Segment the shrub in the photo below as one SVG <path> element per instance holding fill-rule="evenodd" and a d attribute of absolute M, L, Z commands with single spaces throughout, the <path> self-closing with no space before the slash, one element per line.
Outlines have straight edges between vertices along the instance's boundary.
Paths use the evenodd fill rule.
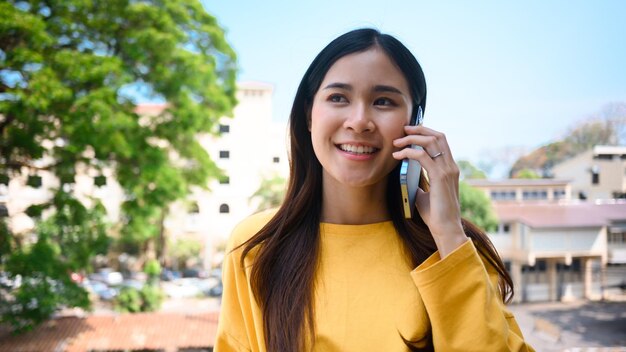
<path fill-rule="evenodd" d="M 165 296 L 159 287 L 153 284 L 149 284 L 140 289 L 132 287 L 124 287 L 116 298 L 114 304 L 116 311 L 131 313 L 144 312 L 149 312 L 156 311 L 160 308 Z"/>

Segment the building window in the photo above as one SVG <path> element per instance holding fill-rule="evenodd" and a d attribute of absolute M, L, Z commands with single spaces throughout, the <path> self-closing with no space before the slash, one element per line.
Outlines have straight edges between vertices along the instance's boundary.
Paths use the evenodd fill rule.
<path fill-rule="evenodd" d="M 192 202 L 188 207 L 188 213 L 191 214 L 199 214 L 200 212 L 198 204 L 196 202 Z"/>
<path fill-rule="evenodd" d="M 223 150 L 219 151 L 219 158 L 222 159 L 229 159 L 230 155 L 229 151 L 227 150 Z"/>
<path fill-rule="evenodd" d="M 37 175 L 29 175 L 27 179 L 27 185 L 33 188 L 40 188 L 42 185 L 42 177 Z"/>
<path fill-rule="evenodd" d="M 273 157 L 273 163 L 278 163 L 280 162 L 280 158 L 278 157 Z"/>
<path fill-rule="evenodd" d="M 591 168 L 591 181 L 592 185 L 598 185 L 599 183 L 599 176 L 600 169 L 598 165 L 593 165 Z"/>
<path fill-rule="evenodd" d="M 228 176 L 224 176 L 219 178 L 219 184 L 230 184 L 230 180 Z"/>
<path fill-rule="evenodd" d="M 613 155 L 611 154 L 599 154 L 594 157 L 594 159 L 599 160 L 613 160 Z"/>
<path fill-rule="evenodd" d="M 200 227 L 200 210 L 197 202 L 191 202 L 187 207 L 186 227 L 186 231 L 193 232 L 197 231 Z"/>
<path fill-rule="evenodd" d="M 223 214 L 225 214 L 230 212 L 229 205 L 227 204 L 221 204 L 219 208 L 219 212 Z"/>
<path fill-rule="evenodd" d="M 7 186 L 9 185 L 10 178 L 9 178 L 8 174 L 0 174 L 0 184 L 3 184 Z"/>
<path fill-rule="evenodd" d="M 516 199 L 516 195 L 515 191 L 509 190 L 506 190 L 502 191 L 493 191 L 490 193 L 492 201 L 493 200 L 501 201 L 506 200 L 514 200 Z"/>
<path fill-rule="evenodd" d="M 523 191 L 523 199 L 526 200 L 544 200 L 548 198 L 548 195 L 546 190 L 526 190 L 528 191 Z"/>
<path fill-rule="evenodd" d="M 626 199 L 626 192 L 614 191 L 612 194 L 614 199 Z"/>
<path fill-rule="evenodd" d="M 592 172 L 592 179 L 591 181 L 593 185 L 598 185 L 599 183 L 599 173 L 597 172 Z"/>
<path fill-rule="evenodd" d="M 263 92 L 258 90 L 245 90 L 244 92 L 244 96 L 251 96 L 249 97 L 262 96 L 263 94 Z"/>
<path fill-rule="evenodd" d="M 558 189 L 553 191 L 553 195 L 554 199 L 564 199 L 566 194 L 565 190 L 561 189 Z"/>
<path fill-rule="evenodd" d="M 617 232 L 615 233 L 609 233 L 608 239 L 608 243 L 613 244 L 626 244 L 626 232 Z"/>
<path fill-rule="evenodd" d="M 499 223 L 497 230 L 497 234 L 509 234 L 511 225 L 510 223 Z"/>
<path fill-rule="evenodd" d="M 228 125 L 220 124 L 219 127 L 219 132 L 222 133 L 229 133 L 230 131 L 230 126 Z"/>
<path fill-rule="evenodd" d="M 106 185 L 107 183 L 107 181 L 106 176 L 102 175 L 101 175 L 94 177 L 94 185 L 98 187 L 102 187 Z"/>

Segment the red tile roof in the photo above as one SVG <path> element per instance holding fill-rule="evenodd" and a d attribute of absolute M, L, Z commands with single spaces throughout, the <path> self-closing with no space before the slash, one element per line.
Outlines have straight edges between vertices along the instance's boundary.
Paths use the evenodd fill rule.
<path fill-rule="evenodd" d="M 500 222 L 514 221 L 518 221 L 534 228 L 558 228 L 587 227 L 598 227 L 607 226 L 616 221 L 626 221 L 626 202 L 618 202 L 606 204 L 598 204 L 587 202 L 579 203 L 494 203 L 494 209 Z"/>
<path fill-rule="evenodd" d="M 510 187 L 533 186 L 537 187 L 548 186 L 565 186 L 571 182 L 571 180 L 561 179 L 503 179 L 499 180 L 485 179 L 468 179 L 464 181 L 470 185 L 476 187 Z"/>
<path fill-rule="evenodd" d="M 142 104 L 138 104 L 135 108 L 135 113 L 136 113 L 140 115 L 156 115 L 160 113 L 167 108 L 168 105 L 165 103 L 144 103 Z"/>
<path fill-rule="evenodd" d="M 171 313 L 146 313 L 115 315 L 110 316 L 68 317 L 52 319 L 26 334 L 15 336 L 0 333 L 0 351 L 23 352 L 55 352 L 59 351 L 70 352 L 83 352 L 95 350 L 105 350 L 109 351 L 122 350 L 156 349 L 168 351 L 183 348 L 206 348 L 214 345 L 217 328 L 218 312 L 190 315 Z"/>

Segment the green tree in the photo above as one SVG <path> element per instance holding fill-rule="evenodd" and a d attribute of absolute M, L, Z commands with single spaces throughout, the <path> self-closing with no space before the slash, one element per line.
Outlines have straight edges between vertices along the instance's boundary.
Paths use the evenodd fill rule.
<path fill-rule="evenodd" d="M 78 169 L 101 175 L 110 169 L 126 194 L 126 200 L 122 206 L 122 238 L 136 248 L 145 248 L 145 243 L 159 236 L 169 203 L 185 197 L 193 186 L 205 187 L 209 178 L 219 176 L 218 169 L 196 138 L 199 133 L 217 133 L 216 119 L 231 114 L 235 102 L 236 58 L 215 18 L 206 12 L 198 0 L 92 1 L 73 0 L 27 1 L 8 0 L 0 3 L 0 178 L 51 173 L 59 180 L 60 186 L 53 191 L 61 202 L 49 202 L 31 207 L 28 214 L 63 214 L 64 202 L 74 202 L 72 189 Z M 93 236 L 86 232 L 75 232 L 78 240 L 60 246 L 61 230 L 50 229 L 55 235 L 46 236 L 39 227 L 35 244 L 41 242 L 73 253 L 73 246 L 80 246 L 83 236 Z M 135 111 L 136 103 L 145 99 L 167 103 L 165 111 L 140 117 Z M 84 229 L 101 214 L 91 206 L 85 208 L 86 217 L 68 219 L 78 229 Z M 11 248 L 12 257 L 7 261 L 13 263 L 25 260 L 33 248 Z M 39 293 L 42 302 L 53 293 L 48 287 Z M 73 256 L 68 254 L 62 265 L 74 268 Z M 83 303 L 71 300 L 66 305 Z M 23 269 L 24 276 L 34 275 Z M 42 316 L 51 314 L 47 309 Z"/>
<path fill-rule="evenodd" d="M 117 311 L 131 313 L 155 311 L 159 309 L 165 297 L 164 293 L 158 285 L 159 281 L 159 276 L 161 272 L 161 267 L 158 261 L 154 259 L 149 259 L 144 265 L 144 272 L 149 277 L 145 285 L 139 289 L 132 287 L 123 287 L 114 302 L 114 306 Z"/>
<path fill-rule="evenodd" d="M 536 171 L 526 168 L 521 170 L 520 170 L 511 178 L 522 179 L 539 179 L 542 177 Z"/>
<path fill-rule="evenodd" d="M 486 179 L 487 177 L 486 173 L 482 170 L 475 166 L 470 162 L 466 160 L 460 160 L 457 164 L 460 170 L 461 179 Z"/>
<path fill-rule="evenodd" d="M 263 179 L 259 187 L 249 200 L 259 200 L 258 210 L 260 211 L 277 207 L 282 204 L 286 192 L 287 180 L 281 176 L 275 175 L 271 177 Z"/>
<path fill-rule="evenodd" d="M 459 187 L 460 203 L 462 216 L 486 231 L 492 231 L 496 229 L 498 222 L 490 200 L 484 192 L 471 186 L 460 180 Z"/>
<path fill-rule="evenodd" d="M 102 221 L 105 210 L 100 204 L 90 210 L 66 193 L 58 192 L 52 200 L 56 212 L 38 224 L 36 242 L 13 250 L 6 260 L 5 268 L 13 280 L 21 276 L 21 285 L 13 291 L 0 292 L 0 297 L 2 320 L 9 323 L 18 331 L 24 331 L 45 320 L 61 306 L 72 306 L 89 308 L 90 304 L 87 293 L 71 280 L 70 273 L 81 272 L 89 268 L 92 256 L 105 253 L 110 239 L 106 233 L 107 225 Z"/>
<path fill-rule="evenodd" d="M 168 255 L 172 260 L 172 262 L 175 268 L 180 269 L 185 268 L 188 260 L 198 258 L 199 260 L 203 245 L 201 242 L 193 239 L 180 238 L 170 245 Z"/>

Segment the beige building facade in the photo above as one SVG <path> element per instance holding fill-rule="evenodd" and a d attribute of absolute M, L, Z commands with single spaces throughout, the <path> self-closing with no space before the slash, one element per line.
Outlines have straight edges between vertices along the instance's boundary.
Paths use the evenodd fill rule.
<path fill-rule="evenodd" d="M 626 146 L 597 146 L 587 151 L 554 166 L 552 172 L 555 178 L 566 179 L 570 180 L 573 198 L 594 200 L 601 199 L 607 199 L 626 198 Z"/>
<path fill-rule="evenodd" d="M 514 299 L 518 301 L 552 301 L 579 298 L 597 298 L 620 292 L 609 288 L 626 280 L 624 267 L 618 266 L 626 263 L 626 200 L 600 200 L 582 201 L 572 198 L 572 186 L 569 180 L 559 179 L 509 179 L 496 181 L 486 180 L 467 180 L 470 185 L 483 191 L 491 200 L 499 222 L 498 231 L 488 234 L 508 267 L 518 291 Z"/>
<path fill-rule="evenodd" d="M 210 181 L 209 190 L 198 190 L 191 195 L 187 202 L 180 202 L 173 207 L 173 215 L 165 224 L 174 239 L 182 236 L 201 239 L 205 244 L 204 267 L 216 266 L 220 261 L 222 256 L 215 250 L 226 242 L 232 230 L 241 220 L 257 211 L 260 200 L 252 198 L 264 179 L 270 179 L 275 177 L 288 178 L 289 168 L 287 149 L 286 124 L 272 121 L 272 85 L 256 82 L 240 83 L 237 98 L 239 103 L 235 109 L 233 118 L 221 118 L 220 123 L 221 136 L 217 137 L 207 135 L 199 137 L 201 143 L 224 174 L 224 179 Z"/>

